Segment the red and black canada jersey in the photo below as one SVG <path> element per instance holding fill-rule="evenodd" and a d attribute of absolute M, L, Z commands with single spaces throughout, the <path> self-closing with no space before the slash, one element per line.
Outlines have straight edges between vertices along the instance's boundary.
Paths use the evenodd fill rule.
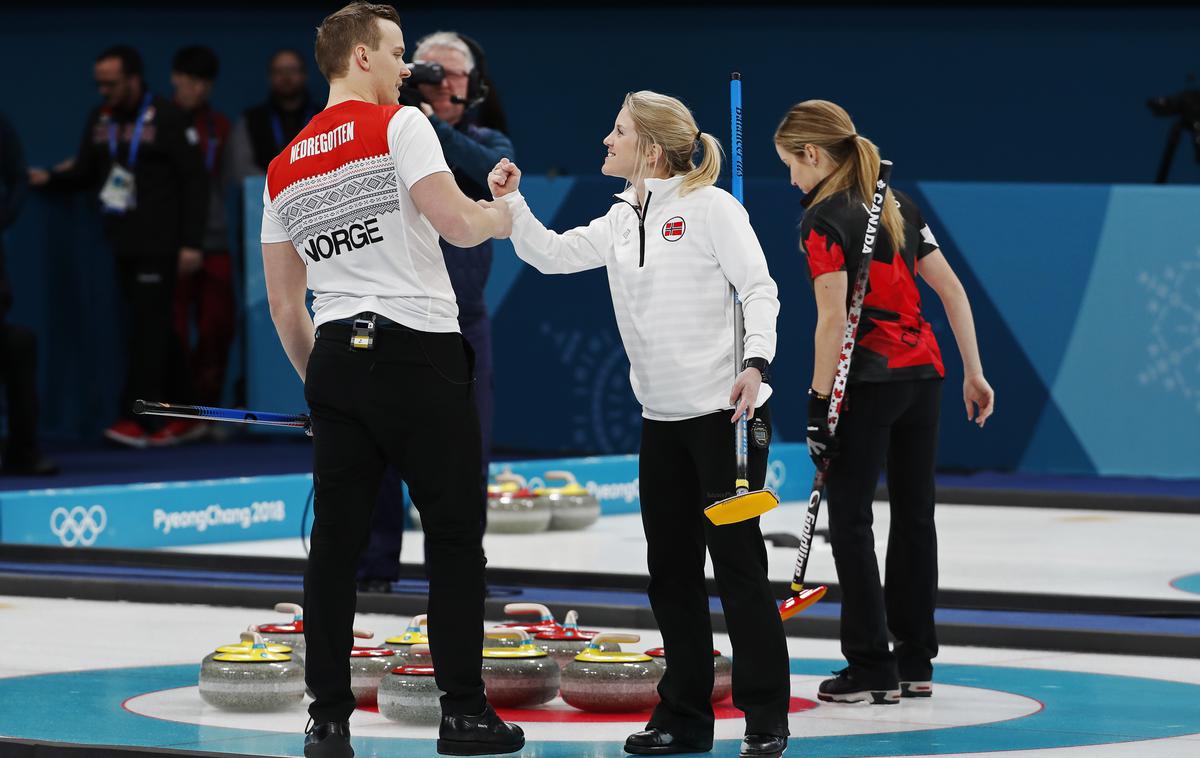
<path fill-rule="evenodd" d="M 894 244 L 882 228 L 871 263 L 869 282 L 849 375 L 849 382 L 882 382 L 943 377 L 944 369 L 939 347 L 929 323 L 922 318 L 920 296 L 916 282 L 920 259 L 937 249 L 937 243 L 915 204 L 905 194 L 892 190 L 904 219 L 905 237 L 901 245 Z M 815 196 L 816 189 L 805 197 L 806 210 L 801 225 L 801 244 L 811 280 L 823 274 L 838 271 L 847 271 L 847 309 L 862 257 L 868 210 L 855 191 L 847 190 L 810 206 L 809 199 Z"/>

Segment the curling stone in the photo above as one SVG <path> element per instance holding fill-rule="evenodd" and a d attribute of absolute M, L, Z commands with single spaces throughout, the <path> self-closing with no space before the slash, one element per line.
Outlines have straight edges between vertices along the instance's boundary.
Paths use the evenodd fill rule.
<path fill-rule="evenodd" d="M 385 648 L 353 646 L 350 653 L 350 677 L 351 689 L 359 706 L 372 706 L 377 704 L 377 692 L 380 681 L 396 664 L 397 651 Z M 361 634 L 356 630 L 356 636 L 368 639 L 374 635 L 369 633 Z"/>
<path fill-rule="evenodd" d="M 716 703 L 722 702 L 732 694 L 732 660 L 714 649 L 713 653 L 714 659 L 714 684 L 711 698 L 711 702 Z M 665 649 L 661 647 L 645 651 L 652 658 L 656 666 L 660 668 L 661 672 L 665 672 L 666 666 Z"/>
<path fill-rule="evenodd" d="M 524 478 L 510 472 L 503 472 L 495 478 L 501 485 L 488 488 L 487 509 L 487 531 L 495 533 L 533 533 L 545 531 L 550 525 L 552 513 L 548 502 L 541 502 L 527 489 Z"/>
<path fill-rule="evenodd" d="M 270 652 L 261 635 L 256 632 L 243 632 L 241 645 L 230 645 L 238 652 L 213 652 L 202 661 L 199 676 L 199 691 L 203 701 L 223 710 L 246 712 L 262 712 L 283 710 L 301 704 L 305 693 L 304 668 L 288 653 Z"/>
<path fill-rule="evenodd" d="M 548 606 L 536 603 L 509 603 L 504 606 L 505 614 L 514 616 L 523 615 L 538 615 L 537 620 L 502 623 L 498 628 L 510 628 L 523 630 L 531 634 L 535 634 L 545 631 L 557 631 L 563 628 L 556 621 Z"/>
<path fill-rule="evenodd" d="M 656 688 L 662 675 L 650 656 L 638 653 L 609 652 L 599 649 L 604 642 L 635 643 L 641 639 L 635 634 L 600 633 L 594 637 L 588 647 L 563 669 L 561 680 L 561 696 L 566 703 L 580 710 L 595 712 L 637 712 L 653 708 L 660 699 Z"/>
<path fill-rule="evenodd" d="M 568 471 L 549 471 L 544 474 L 547 481 L 562 481 L 560 486 L 547 486 L 535 490 L 534 493 L 538 500 L 549 505 L 551 512 L 550 530 L 578 530 L 588 527 L 597 521 L 601 512 L 599 501 L 585 488 L 578 483 L 574 475 Z"/>
<path fill-rule="evenodd" d="M 244 640 L 219 647 L 207 659 L 218 653 L 247 653 L 253 648 L 253 640 L 245 635 L 254 633 L 258 630 L 251 624 L 243 635 Z M 267 642 L 266 646 L 267 652 L 279 654 L 289 654 L 293 660 L 303 666 L 304 664 L 302 656 L 295 652 L 290 646 L 271 643 Z"/>
<path fill-rule="evenodd" d="M 429 641 L 426 629 L 427 618 L 425 614 L 419 614 L 414 616 L 403 634 L 395 637 L 386 638 L 383 647 L 395 651 L 394 665 L 403 665 L 409 663 L 430 662 L 427 645 Z M 412 650 L 415 645 L 425 645 L 424 661 L 414 659 Z"/>
<path fill-rule="evenodd" d="M 574 610 L 567 612 L 563 625 L 559 629 L 542 631 L 534 635 L 534 644 L 552 657 L 562 669 L 584 651 L 592 640 L 600 632 L 579 630 L 577 624 L 578 613 Z M 607 652 L 620 652 L 620 645 L 614 642 L 603 642 L 600 646 L 601 650 Z"/>
<path fill-rule="evenodd" d="M 442 713 L 440 702 L 441 693 L 435 681 L 433 666 L 428 664 L 409 664 L 396 667 L 383 677 L 379 685 L 377 701 L 380 714 L 390 720 L 406 724 L 432 726 L 439 725 Z M 410 655 L 429 657 L 428 644 L 417 643 L 410 650 Z"/>
<path fill-rule="evenodd" d="M 305 649 L 303 618 L 303 611 L 300 605 L 288 603 L 275 604 L 274 611 L 292 615 L 292 621 L 288 623 L 270 623 L 257 626 L 257 630 L 267 643 L 286 645 L 292 648 L 294 652 L 303 656 Z"/>
<path fill-rule="evenodd" d="M 495 629 L 488 632 L 492 636 L 503 635 L 518 642 L 518 646 L 486 647 L 482 650 L 482 661 L 481 672 L 488 701 L 497 707 L 524 707 L 545 704 L 557 695 L 560 684 L 560 669 L 556 662 L 543 650 L 533 645 L 527 632 L 516 629 Z"/>

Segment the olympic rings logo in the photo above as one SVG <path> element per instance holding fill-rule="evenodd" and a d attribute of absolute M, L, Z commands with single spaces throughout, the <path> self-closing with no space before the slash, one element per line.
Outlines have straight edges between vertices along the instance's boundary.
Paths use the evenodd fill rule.
<path fill-rule="evenodd" d="M 107 524 L 107 516 L 104 508 L 98 504 L 90 507 L 76 506 L 69 509 L 62 507 L 55 508 L 50 517 L 50 529 L 65 547 L 72 547 L 77 545 L 92 546 Z"/>

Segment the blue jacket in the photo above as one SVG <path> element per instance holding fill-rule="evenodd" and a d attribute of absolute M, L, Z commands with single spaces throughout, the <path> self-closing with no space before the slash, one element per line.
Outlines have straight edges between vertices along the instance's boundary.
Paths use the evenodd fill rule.
<path fill-rule="evenodd" d="M 491 195 L 487 187 L 487 175 L 502 157 L 514 158 L 512 141 L 500 131 L 475 125 L 465 120 L 454 126 L 433 116 L 430 120 L 438 136 L 447 162 L 453 172 L 459 188 L 473 200 L 490 199 Z M 441 243 L 448 272 L 458 302 L 460 323 L 468 323 L 487 317 L 484 291 L 492 262 L 492 244 L 490 240 L 472 248 L 464 249 L 451 246 L 442 239 Z"/>

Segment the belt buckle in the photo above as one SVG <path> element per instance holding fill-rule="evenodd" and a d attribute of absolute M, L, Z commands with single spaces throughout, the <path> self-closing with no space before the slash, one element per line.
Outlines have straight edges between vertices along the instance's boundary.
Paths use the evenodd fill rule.
<path fill-rule="evenodd" d="M 372 313 L 369 319 L 357 318 L 353 321 L 350 340 L 350 350 L 374 350 L 375 328 L 375 323 L 376 315 Z"/>

